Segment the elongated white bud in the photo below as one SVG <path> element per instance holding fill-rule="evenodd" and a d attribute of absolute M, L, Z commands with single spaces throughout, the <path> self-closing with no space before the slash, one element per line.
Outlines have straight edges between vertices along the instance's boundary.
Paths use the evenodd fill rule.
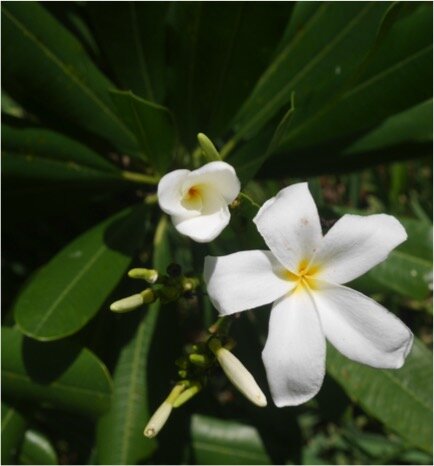
<path fill-rule="evenodd" d="M 172 404 L 165 400 L 155 412 L 149 421 L 144 430 L 144 435 L 149 438 L 152 438 L 156 436 L 165 424 L 171 413 L 173 407 Z"/>
<path fill-rule="evenodd" d="M 126 312 L 131 311 L 139 307 L 144 304 L 148 304 L 155 301 L 156 297 L 151 289 L 146 289 L 140 293 L 132 295 L 128 297 L 122 299 L 115 302 L 110 305 L 110 310 L 114 312 Z"/>
<path fill-rule="evenodd" d="M 157 282 L 159 276 L 158 271 L 153 269 L 139 268 L 136 268 L 129 270 L 128 275 L 131 278 L 138 279 L 142 279 L 146 281 L 151 284 L 153 284 Z"/>
<path fill-rule="evenodd" d="M 246 368 L 229 350 L 221 346 L 220 341 L 214 338 L 208 343 L 210 348 L 216 356 L 219 363 L 228 378 L 238 390 L 246 396 L 251 402 L 260 407 L 264 407 L 268 404 L 265 396 L 250 372 Z"/>
<path fill-rule="evenodd" d="M 139 294 L 135 294 L 128 297 L 122 299 L 115 302 L 110 305 L 110 310 L 114 312 L 127 312 L 135 309 L 139 307 L 143 304 L 143 297 Z"/>

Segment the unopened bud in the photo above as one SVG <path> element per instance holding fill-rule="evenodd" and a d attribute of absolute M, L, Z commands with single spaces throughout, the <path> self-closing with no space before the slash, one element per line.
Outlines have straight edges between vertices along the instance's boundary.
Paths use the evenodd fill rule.
<path fill-rule="evenodd" d="M 128 276 L 131 278 L 138 279 L 142 279 L 146 281 L 151 284 L 155 284 L 158 279 L 158 275 L 159 277 L 158 271 L 153 269 L 139 268 L 136 268 L 132 269 L 128 272 Z"/>
<path fill-rule="evenodd" d="M 173 405 L 165 400 L 155 412 L 149 421 L 144 430 L 144 435 L 149 438 L 152 438 L 156 436 L 165 424 L 171 413 Z"/>
<path fill-rule="evenodd" d="M 141 306 L 144 302 L 143 298 L 141 294 L 134 294 L 134 295 L 124 298 L 120 300 L 116 301 L 110 305 L 110 310 L 114 312 L 126 312 L 131 311 Z"/>
<path fill-rule="evenodd" d="M 195 354 L 190 354 L 189 357 L 190 362 L 200 367 L 206 367 L 210 364 L 210 360 L 206 355 L 202 354 L 197 354 L 193 353 Z"/>
<path fill-rule="evenodd" d="M 201 390 L 202 386 L 199 382 L 193 382 L 191 386 L 181 393 L 175 401 L 173 405 L 174 409 L 179 407 L 188 401 L 194 396 Z"/>
<path fill-rule="evenodd" d="M 114 302 L 110 306 L 110 310 L 114 312 L 128 312 L 136 309 L 142 305 L 151 303 L 155 301 L 156 297 L 154 293 L 151 289 L 146 289 L 140 293 L 136 294 L 130 296 Z"/>
<path fill-rule="evenodd" d="M 168 419 L 171 413 L 174 403 L 181 393 L 185 389 L 186 385 L 182 383 L 178 383 L 172 390 L 167 398 L 159 407 L 152 416 L 144 430 L 144 436 L 151 438 L 155 437 L 163 427 Z"/>
<path fill-rule="evenodd" d="M 221 160 L 221 157 L 219 153 L 212 142 L 206 135 L 202 133 L 198 133 L 197 138 L 200 146 L 206 157 L 211 161 Z"/>
<path fill-rule="evenodd" d="M 218 339 L 212 338 L 209 343 L 209 346 L 215 355 L 220 365 L 228 378 L 238 390 L 246 396 L 251 402 L 260 407 L 264 407 L 268 404 L 265 396 L 257 384 L 252 375 L 238 359 L 227 349 L 223 347 Z"/>

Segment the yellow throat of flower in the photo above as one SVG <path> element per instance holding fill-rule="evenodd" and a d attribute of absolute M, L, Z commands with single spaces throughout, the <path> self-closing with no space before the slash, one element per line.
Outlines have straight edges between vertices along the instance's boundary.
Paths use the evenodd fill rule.
<path fill-rule="evenodd" d="M 297 283 L 293 291 L 296 292 L 306 288 L 311 289 L 318 289 L 317 277 L 320 267 L 316 264 L 312 264 L 307 260 L 303 260 L 299 263 L 296 274 L 288 270 L 285 270 L 285 278 L 291 281 Z"/>

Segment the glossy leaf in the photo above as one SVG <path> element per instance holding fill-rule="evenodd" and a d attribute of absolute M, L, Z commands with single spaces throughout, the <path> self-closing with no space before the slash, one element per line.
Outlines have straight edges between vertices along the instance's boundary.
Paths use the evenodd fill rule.
<path fill-rule="evenodd" d="M 174 110 L 185 140 L 192 146 L 195 142 L 195 137 L 198 132 L 203 132 L 214 139 L 229 128 L 230 122 L 243 101 L 248 95 L 272 55 L 284 29 L 292 4 L 288 2 L 277 5 L 258 2 L 248 4 L 241 2 L 232 2 L 222 5 L 211 2 L 185 3 L 174 2 L 169 16 L 171 29 L 170 61 L 174 70 L 171 89 L 171 98 Z"/>
<path fill-rule="evenodd" d="M 2 4 L 2 26 L 3 60 L 8 64 L 3 73 L 3 85 L 12 96 L 34 109 L 40 109 L 53 119 L 76 125 L 100 136 L 124 150 L 137 148 L 132 135 L 115 113 L 107 89 L 114 87 L 90 60 L 79 42 L 37 2 Z"/>
<path fill-rule="evenodd" d="M 97 432 L 97 456 L 100 464 L 136 464 L 147 459 L 155 449 L 155 441 L 146 439 L 143 434 L 144 427 L 152 414 L 149 410 L 149 385 L 153 383 L 148 374 L 149 358 L 149 352 L 159 312 L 165 312 L 159 308 L 161 303 L 157 302 L 144 309 L 140 309 L 127 315 L 122 315 L 118 326 L 117 333 L 120 341 L 124 341 L 114 371 L 114 391 L 113 400 L 110 410 L 99 422 Z M 154 267 L 159 270 L 164 270 L 169 261 L 167 245 L 167 219 L 164 219 L 157 230 L 154 241 Z"/>
<path fill-rule="evenodd" d="M 312 91 L 319 83 L 326 88 L 329 94 L 342 85 L 364 58 L 375 40 L 379 26 L 391 4 L 385 2 L 375 3 L 352 2 L 343 4 L 331 2 L 317 3 L 313 6 L 298 2 L 291 20 L 298 21 L 295 26 L 287 30 L 280 51 L 261 77 L 252 93 L 243 105 L 235 119 L 234 124 L 237 139 L 252 136 L 274 117 L 279 110 L 290 102 L 291 93 L 295 91 L 297 95 Z"/>
<path fill-rule="evenodd" d="M 172 160 L 175 140 L 175 133 L 174 124 L 171 115 L 167 109 L 163 107 L 144 100 L 130 92 L 112 91 L 111 96 L 120 117 L 131 130 L 135 136 L 140 146 L 144 156 L 160 173 L 164 174 L 167 170 Z"/>
<path fill-rule="evenodd" d="M 2 125 L 2 150 L 11 153 L 18 154 L 29 157 L 40 157 L 59 162 L 68 162 L 82 166 L 88 167 L 102 171 L 115 173 L 119 171 L 115 166 L 87 147 L 82 144 L 59 133 L 42 128 L 17 128 L 10 126 Z"/>
<path fill-rule="evenodd" d="M 105 4 L 90 1 L 87 6 L 91 16 L 97 39 L 103 52 L 110 64 L 116 77 L 124 90 L 130 90 L 140 97 L 155 102 L 162 102 L 165 94 L 165 75 L 166 71 L 165 58 L 165 31 L 164 24 L 169 3 L 163 2 L 112 2 Z"/>
<path fill-rule="evenodd" d="M 1 426 L 1 464 L 16 464 L 16 457 L 19 449 L 23 441 L 27 422 L 21 413 L 8 404 L 2 401 L 1 406 L 1 415 L 2 419 Z"/>
<path fill-rule="evenodd" d="M 193 415 L 191 422 L 191 429 L 192 447 L 194 458 L 196 464 L 273 464 L 257 430 L 252 426 L 230 421 L 199 415 Z"/>
<path fill-rule="evenodd" d="M 147 219 L 144 207 L 139 206 L 111 217 L 79 237 L 63 249 L 44 267 L 38 272 L 33 280 L 19 297 L 14 308 L 14 316 L 19 329 L 28 336 L 44 341 L 59 339 L 77 332 L 98 312 L 105 300 L 124 274 L 134 254 L 143 240 Z"/>
<path fill-rule="evenodd" d="M 416 339 L 412 350 L 403 367 L 398 370 L 378 370 L 352 362 L 339 353 L 329 345 L 327 359 L 327 370 L 343 388 L 350 398 L 362 406 L 369 414 L 383 422 L 390 429 L 398 433 L 412 444 L 428 452 L 432 452 L 433 420 L 432 391 L 432 353 L 420 341 Z"/>
<path fill-rule="evenodd" d="M 26 431 L 23 443 L 19 453 L 19 464 L 36 465 L 53 465 L 60 464 L 55 450 L 47 436 L 36 430 L 32 429 Z"/>
<path fill-rule="evenodd" d="M 320 106 L 315 103 L 315 95 L 311 99 L 311 103 L 307 104 L 304 112 L 299 111 L 297 117 L 282 146 L 291 149 L 325 143 L 367 130 L 391 115 L 411 107 L 431 97 L 432 91 L 428 85 L 432 80 L 432 23 L 427 5 L 421 4 L 415 11 L 397 21 L 389 29 L 376 48 L 374 48 L 360 70 L 353 76 L 334 98 L 329 99 L 329 90 L 324 86 L 318 93 L 320 102 L 326 95 L 326 101 Z"/>
<path fill-rule="evenodd" d="M 98 415 L 105 411 L 109 406 L 112 387 L 110 376 L 104 364 L 91 352 L 67 340 L 58 342 L 42 343 L 24 336 L 18 330 L 2 327 L 2 386 L 3 394 L 11 399 L 36 403 L 41 406 L 59 408 L 72 412 L 92 416 Z"/>

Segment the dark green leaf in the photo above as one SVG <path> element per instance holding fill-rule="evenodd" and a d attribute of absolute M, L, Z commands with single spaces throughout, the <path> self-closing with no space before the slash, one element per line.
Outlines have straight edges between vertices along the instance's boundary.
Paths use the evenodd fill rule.
<path fill-rule="evenodd" d="M 327 366 L 328 371 L 341 385 L 351 399 L 358 403 L 371 415 L 383 422 L 387 427 L 401 435 L 412 444 L 428 452 L 432 452 L 433 420 L 432 393 L 432 353 L 416 338 L 411 352 L 402 368 L 398 370 L 378 370 L 352 362 L 328 345 Z"/>
<path fill-rule="evenodd" d="M 42 341 L 59 339 L 77 332 L 98 312 L 105 300 L 124 274 L 134 254 L 143 240 L 144 230 L 147 225 L 145 207 L 139 206 L 130 210 L 124 211 L 106 220 L 82 235 L 67 246 L 36 274 L 34 279 L 19 297 L 14 308 L 15 319 L 20 330 L 27 335 Z"/>
<path fill-rule="evenodd" d="M 73 140 L 58 133 L 41 128 L 16 128 L 2 124 L 2 150 L 10 153 L 14 153 L 31 157 L 40 157 L 59 162 L 70 162 L 80 166 L 83 166 L 107 172 L 118 172 L 117 168 L 98 154 L 85 146 Z"/>
<path fill-rule="evenodd" d="M 167 2 L 112 2 L 104 4 L 90 1 L 87 6 L 91 16 L 97 39 L 115 74 L 124 89 L 130 89 L 136 94 L 148 100 L 156 102 L 162 102 L 165 94 L 165 49 L 164 24 L 168 6 Z"/>
<path fill-rule="evenodd" d="M 390 5 L 386 2 L 376 3 L 350 2 L 343 4 L 332 2 L 317 2 L 312 6 L 300 1 L 296 6 L 292 19 L 297 24 L 287 30 L 280 51 L 258 82 L 254 90 L 236 116 L 234 124 L 237 139 L 252 136 L 268 122 L 281 108 L 289 103 L 292 91 L 301 96 L 315 88 L 320 84 L 330 93 L 341 86 L 363 59 L 374 42 L 381 22 Z"/>
<path fill-rule="evenodd" d="M 100 464 L 135 464 L 148 458 L 155 449 L 155 442 L 144 437 L 143 430 L 151 415 L 148 405 L 149 400 L 148 385 L 153 382 L 149 378 L 148 370 L 149 362 L 149 352 L 155 327 L 160 310 L 160 302 L 150 305 L 146 310 L 142 309 L 126 315 L 122 315 L 118 327 L 118 336 L 123 343 L 114 372 L 114 391 L 113 400 L 110 411 L 99 421 L 97 433 L 97 453 Z M 163 218 L 157 229 L 154 241 L 154 267 L 159 270 L 164 270 L 170 260 L 168 253 L 167 234 L 167 219 Z"/>
<path fill-rule="evenodd" d="M 140 146 L 145 157 L 159 172 L 164 174 L 170 165 L 173 155 L 175 139 L 175 133 L 174 124 L 170 113 L 166 108 L 142 99 L 136 96 L 131 92 L 111 91 L 111 96 L 120 117 L 131 130 L 135 136 Z"/>
<path fill-rule="evenodd" d="M 268 454 L 257 430 L 252 426 L 230 421 L 199 415 L 193 415 L 191 422 L 191 428 L 192 446 L 195 462 L 197 464 L 271 464 L 271 460 Z"/>
<path fill-rule="evenodd" d="M 16 464 L 16 456 L 23 440 L 27 422 L 21 413 L 11 406 L 2 401 L 1 406 L 1 415 L 2 419 L 1 426 L 1 464 Z"/>
<path fill-rule="evenodd" d="M 26 431 L 23 443 L 19 453 L 19 460 L 20 464 L 35 465 L 54 465 L 59 464 L 57 454 L 50 441 L 45 435 L 38 431 L 33 429 L 31 429 Z"/>
<path fill-rule="evenodd" d="M 177 2 L 171 7 L 170 22 L 172 27 L 171 60 L 174 70 L 172 82 L 172 99 L 174 103 L 174 109 L 185 139 L 191 144 L 195 144 L 195 137 L 198 132 L 203 132 L 214 139 L 228 129 L 232 118 L 267 64 L 282 33 L 292 6 L 290 2 L 283 2 L 278 4 L 233 2 L 221 4 L 209 2 L 187 3 Z"/>
<path fill-rule="evenodd" d="M 360 69 L 333 95 L 327 86 L 323 86 L 309 97 L 305 96 L 304 104 L 299 102 L 296 118 L 282 145 L 286 150 L 327 143 L 366 131 L 386 118 L 411 107 L 430 98 L 432 94 L 431 84 L 432 80 L 432 22 L 430 5 L 421 4 L 417 9 L 409 11 L 408 15 L 400 18 L 392 26 L 388 25 L 388 30 L 370 54 Z"/>
<path fill-rule="evenodd" d="M 2 327 L 2 384 L 3 394 L 12 399 L 30 401 L 45 407 L 53 407 L 92 416 L 100 414 L 106 410 L 109 406 L 112 387 L 109 374 L 103 363 L 91 352 L 67 340 L 56 342 L 44 343 L 38 342 L 22 335 L 18 330 Z"/>
<path fill-rule="evenodd" d="M 65 29 L 37 2 L 16 3 L 2 4 L 2 27 L 3 59 L 8 64 L 2 76 L 5 88 L 13 96 L 31 106 L 48 112 L 52 118 L 79 126 L 108 140 L 124 150 L 134 150 L 136 146 L 131 133 L 113 111 L 113 106 L 107 91 L 113 86 L 90 60 L 76 38 Z"/>

